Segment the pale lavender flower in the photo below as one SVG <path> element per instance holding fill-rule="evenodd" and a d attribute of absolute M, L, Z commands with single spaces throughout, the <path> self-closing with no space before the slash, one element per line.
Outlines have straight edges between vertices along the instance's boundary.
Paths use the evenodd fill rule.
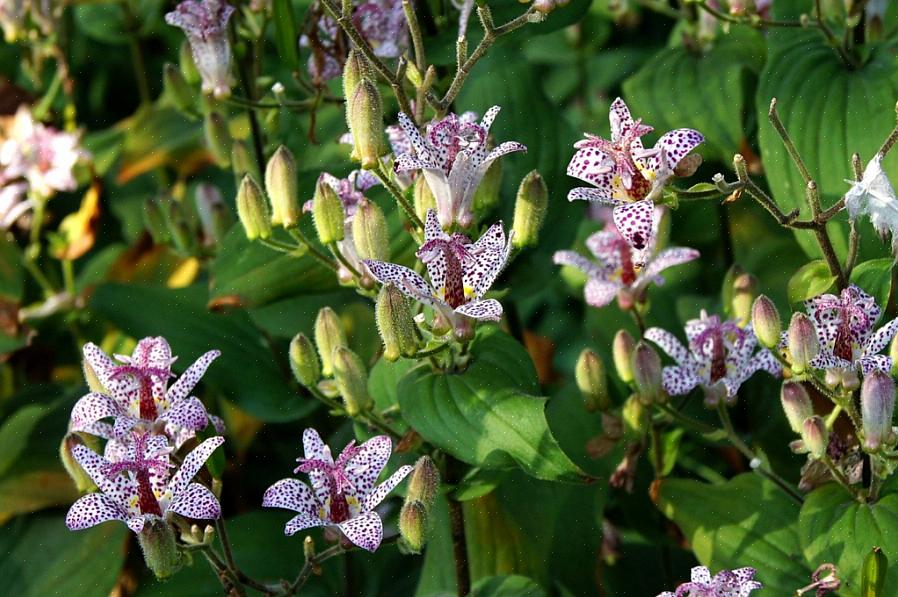
<path fill-rule="evenodd" d="M 611 126 L 611 141 L 589 134 L 574 146 L 577 150 L 567 168 L 567 174 L 590 183 L 595 187 L 581 187 L 570 190 L 568 200 L 586 200 L 614 206 L 613 217 L 617 228 L 635 249 L 644 250 L 651 240 L 654 202 L 666 183 L 670 179 L 677 164 L 705 139 L 698 131 L 686 128 L 671 131 L 661 136 L 652 149 L 645 149 L 640 138 L 652 131 L 652 127 L 642 124 L 641 120 L 633 120 L 625 103 L 618 97 L 612 104 L 609 115 Z"/>
<path fill-rule="evenodd" d="M 645 338 L 655 343 L 676 362 L 677 366 L 666 366 L 663 371 L 663 387 L 669 395 L 684 395 L 699 385 L 704 390 L 706 403 L 710 406 L 716 405 L 722 398 L 729 403 L 734 402 L 741 385 L 757 371 L 763 370 L 775 376 L 781 375 L 781 365 L 767 349 L 756 350 L 757 342 L 751 327 L 741 328 L 735 320 L 721 321 L 718 316 L 709 316 L 702 310 L 701 318 L 688 321 L 685 327 L 689 348 L 683 346 L 675 336 L 665 330 L 655 327 L 648 329 L 645 334 Z"/>
<path fill-rule="evenodd" d="M 374 551 L 379 547 L 383 537 L 382 521 L 374 508 L 413 470 L 411 466 L 402 466 L 385 481 L 375 487 L 375 483 L 390 458 L 392 446 L 388 436 L 377 436 L 357 446 L 351 441 L 335 461 L 329 448 L 314 429 L 308 428 L 303 433 L 304 458 L 296 459 L 300 464 L 294 471 L 308 474 L 312 488 L 293 478 L 282 479 L 267 489 L 263 498 L 263 507 L 282 507 L 299 513 L 286 524 L 285 535 L 292 535 L 301 530 L 314 527 L 337 527 L 350 542 L 365 550 Z"/>
<path fill-rule="evenodd" d="M 625 296 L 629 300 L 642 297 L 650 283 L 660 285 L 665 282 L 660 272 L 670 267 L 691 261 L 699 257 L 699 251 L 688 248 L 672 247 L 658 251 L 656 245 L 657 229 L 665 208 L 657 207 L 653 215 L 653 231 L 650 242 L 643 251 L 634 251 L 612 222 L 608 222 L 603 230 L 592 235 L 586 241 L 586 245 L 596 260 L 592 260 L 574 251 L 557 251 L 552 258 L 556 264 L 572 266 L 584 272 L 588 278 L 584 290 L 586 302 L 593 307 L 605 307 L 617 296 Z"/>
<path fill-rule="evenodd" d="M 234 82 L 231 72 L 231 50 L 227 28 L 228 21 L 235 8 L 220 0 L 184 0 L 172 11 L 165 15 L 165 21 L 170 25 L 181 28 L 187 36 L 195 64 L 201 76 L 203 91 L 219 99 L 229 97 Z"/>
<path fill-rule="evenodd" d="M 861 181 L 846 180 L 852 187 L 845 193 L 845 205 L 851 219 L 855 219 L 861 215 L 866 215 L 879 235 L 884 239 L 887 235 L 891 235 L 892 249 L 893 253 L 898 253 L 898 199 L 891 183 L 883 169 L 881 163 L 884 156 L 878 153 L 868 164 L 865 169 Z"/>
<path fill-rule="evenodd" d="M 757 572 L 754 568 L 748 567 L 732 570 L 723 570 L 719 572 L 712 578 L 709 569 L 703 566 L 696 566 L 691 569 L 691 581 L 680 585 L 674 592 L 667 591 L 658 595 L 658 597 L 748 597 L 751 592 L 762 588 L 762 583 L 752 580 Z"/>

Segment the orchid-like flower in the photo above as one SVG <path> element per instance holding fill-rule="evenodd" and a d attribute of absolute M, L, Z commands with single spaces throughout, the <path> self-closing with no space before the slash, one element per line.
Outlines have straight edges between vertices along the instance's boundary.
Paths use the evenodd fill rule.
<path fill-rule="evenodd" d="M 354 544 L 365 550 L 374 551 L 379 547 L 383 536 L 382 522 L 375 509 L 388 493 L 412 471 L 411 466 L 402 466 L 385 481 L 375 487 L 375 483 L 388 461 L 392 450 L 391 442 L 388 436 L 377 436 L 358 446 L 350 441 L 335 461 L 329 448 L 314 429 L 308 428 L 303 433 L 304 458 L 296 459 L 300 464 L 294 471 L 308 474 L 312 488 L 293 478 L 282 479 L 267 489 L 263 498 L 263 507 L 282 507 L 299 513 L 286 524 L 285 534 L 289 536 L 307 528 L 335 526 Z"/>
<path fill-rule="evenodd" d="M 81 148 L 79 134 L 62 132 L 35 121 L 29 108 L 23 104 L 17 111 L 0 149 L 0 177 L 5 189 L 14 184 L 13 194 L 19 194 L 24 188 L 19 181 L 24 181 L 30 194 L 41 199 L 49 198 L 58 191 L 73 191 L 78 187 L 73 171 L 78 163 L 88 158 L 88 154 Z"/>
<path fill-rule="evenodd" d="M 614 206 L 613 215 L 615 225 L 633 249 L 644 250 L 651 242 L 654 207 L 654 201 L 673 174 L 675 166 L 704 140 L 703 134 L 692 129 L 684 128 L 664 133 L 652 149 L 644 149 L 641 138 L 654 129 L 638 120 L 634 121 L 625 103 L 619 97 L 612 103 L 609 115 L 611 127 L 611 141 L 589 134 L 574 145 L 577 150 L 567 168 L 567 174 L 595 186 L 571 189 L 568 200 L 587 200 Z"/>
<path fill-rule="evenodd" d="M 502 143 L 492 150 L 487 149 L 490 126 L 500 110 L 500 106 L 494 106 L 488 110 L 479 124 L 452 113 L 430 126 L 423 137 L 411 119 L 403 113 L 399 113 L 399 121 L 415 152 L 397 155 L 393 169 L 398 173 L 421 170 L 436 201 L 440 225 L 447 227 L 455 222 L 467 228 L 474 218 L 471 209 L 475 191 L 492 163 L 500 157 L 509 153 L 527 150 L 523 144 L 511 141 Z"/>
<path fill-rule="evenodd" d="M 894 189 L 883 169 L 881 163 L 883 158 L 883 154 L 877 154 L 868 164 L 865 168 L 861 182 L 846 180 L 852 186 L 845 195 L 845 205 L 852 220 L 861 215 L 866 215 L 879 235 L 884 239 L 887 234 L 891 235 L 892 249 L 893 253 L 898 252 L 898 200 Z"/>
<path fill-rule="evenodd" d="M 194 363 L 169 387 L 169 381 L 173 376 L 170 365 L 177 359 L 172 357 L 170 346 L 163 337 L 150 337 L 141 340 L 130 356 L 116 355 L 117 363 L 98 347 L 90 342 L 83 349 L 85 360 L 96 375 L 105 393 L 93 392 L 82 397 L 75 405 L 71 414 L 70 430 L 87 432 L 108 439 L 106 457 L 114 460 L 123 448 L 123 441 L 132 429 L 141 428 L 150 431 L 164 431 L 178 447 L 195 435 L 195 431 L 205 428 L 210 421 L 220 432 L 224 432 L 221 420 L 208 414 L 200 399 L 189 395 L 208 367 L 221 353 L 216 350 L 207 352 Z M 103 422 L 107 418 L 115 419 L 113 424 Z"/>
<path fill-rule="evenodd" d="M 662 376 L 664 390 L 671 395 L 683 395 L 700 385 L 704 391 L 706 404 L 710 406 L 716 405 L 722 399 L 729 403 L 734 402 L 741 385 L 757 371 L 763 370 L 777 377 L 782 372 L 780 364 L 768 350 L 762 349 L 756 352 L 757 341 L 751 327 L 741 328 L 735 320 L 721 321 L 718 316 L 709 316 L 702 310 L 701 318 L 688 321 L 685 328 L 688 339 L 688 349 L 672 334 L 662 329 L 654 327 L 646 331 L 645 338 L 655 343 L 678 364 L 665 367 Z"/>
<path fill-rule="evenodd" d="M 133 442 L 124 458 L 117 462 L 110 462 L 83 445 L 74 446 L 73 451 L 75 459 L 101 491 L 83 496 L 72 505 L 66 516 L 66 524 L 70 530 L 81 530 L 109 520 L 123 520 L 132 531 L 139 534 L 147 521 L 154 518 L 167 519 L 174 513 L 193 519 L 217 519 L 222 512 L 216 496 L 205 486 L 191 481 L 214 451 L 224 442 L 224 438 L 217 436 L 204 441 L 186 456 L 177 471 L 170 476 L 169 447 L 164 437 L 145 434 L 134 434 Z"/>
<path fill-rule="evenodd" d="M 760 582 L 753 580 L 756 573 L 754 568 L 748 567 L 732 570 L 723 570 L 719 572 L 712 578 L 709 569 L 703 566 L 696 566 L 691 569 L 691 582 L 682 584 L 673 592 L 668 591 L 661 593 L 656 597 L 748 597 L 752 591 L 759 589 L 763 586 Z"/>
<path fill-rule="evenodd" d="M 227 28 L 227 23 L 235 9 L 222 0 L 184 0 L 172 11 L 164 15 L 167 24 L 183 29 L 187 37 L 195 64 L 201 76 L 203 92 L 220 99 L 228 97 L 234 83 L 231 73 L 231 50 Z"/>
<path fill-rule="evenodd" d="M 468 319 L 499 321 L 503 312 L 501 304 L 494 299 L 482 299 L 506 264 L 511 248 L 511 234 L 507 239 L 501 222 L 494 224 L 473 244 L 468 237 L 457 233 L 450 236 L 442 230 L 435 211 L 431 209 L 427 214 L 425 226 L 425 241 L 415 255 L 425 264 L 431 284 L 427 283 L 418 273 L 404 266 L 372 260 L 364 262 L 373 276 L 383 284 L 393 284 L 404 294 L 417 301 L 431 306 L 457 327 Z"/>
<path fill-rule="evenodd" d="M 893 364 L 890 357 L 879 354 L 889 343 L 898 331 L 898 319 L 894 319 L 875 331 L 875 325 L 882 311 L 873 298 L 855 285 L 851 285 L 838 295 L 826 294 L 805 301 L 805 308 L 815 327 L 820 345 L 820 353 L 809 363 L 813 368 L 822 369 L 862 370 L 865 375 L 876 369 L 888 373 Z"/>
<path fill-rule="evenodd" d="M 695 249 L 674 247 L 658 251 L 656 246 L 657 230 L 664 208 L 658 207 L 654 212 L 653 234 L 644 251 L 635 252 L 612 222 L 608 222 L 602 231 L 592 234 L 586 241 L 586 245 L 597 261 L 592 260 L 574 251 L 557 251 L 552 258 L 556 264 L 572 266 L 584 272 L 588 278 L 584 290 L 586 302 L 593 307 L 605 307 L 618 295 L 624 304 L 635 299 L 641 301 L 649 284 L 662 285 L 664 281 L 660 274 L 665 269 L 697 259 L 700 253 Z"/>

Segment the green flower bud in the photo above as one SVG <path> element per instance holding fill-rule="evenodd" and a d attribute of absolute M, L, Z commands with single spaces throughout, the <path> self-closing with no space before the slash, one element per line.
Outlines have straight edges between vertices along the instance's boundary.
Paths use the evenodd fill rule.
<path fill-rule="evenodd" d="M 201 82 L 201 77 L 196 67 L 188 41 L 184 41 L 179 48 L 179 59 L 178 63 L 182 74 L 186 82 L 191 85 L 196 85 Z"/>
<path fill-rule="evenodd" d="M 304 334 L 299 333 L 292 339 L 289 349 L 289 360 L 292 372 L 297 380 L 304 386 L 309 387 L 317 383 L 321 377 L 321 365 L 314 347 L 309 339 Z"/>
<path fill-rule="evenodd" d="M 307 561 L 311 560 L 316 554 L 316 548 L 314 540 L 311 536 L 306 536 L 303 542 L 303 549 L 304 559 Z"/>
<path fill-rule="evenodd" d="M 795 433 L 801 433 L 804 421 L 814 414 L 812 404 L 809 396 L 803 385 L 799 382 L 787 381 L 782 384 L 781 393 L 781 402 L 788 421 L 791 428 Z"/>
<path fill-rule="evenodd" d="M 236 201 L 239 220 L 244 229 L 247 239 L 254 240 L 258 238 L 265 239 L 269 238 L 271 234 L 271 217 L 268 204 L 258 186 L 251 175 L 245 175 L 238 190 Z"/>
<path fill-rule="evenodd" d="M 621 416 L 624 423 L 625 431 L 626 435 L 635 440 L 641 439 L 645 434 L 648 428 L 649 419 L 648 421 L 649 409 L 641 401 L 638 396 L 634 394 L 629 397 L 625 402 L 622 409 Z"/>
<path fill-rule="evenodd" d="M 74 457 L 73 452 L 74 447 L 78 445 L 87 445 L 91 450 L 99 450 L 99 442 L 92 436 L 75 432 L 69 432 L 63 439 L 60 445 L 59 451 L 60 459 L 66 471 L 75 484 L 77 489 L 81 493 L 85 493 L 91 491 L 96 487 L 94 482 Z"/>
<path fill-rule="evenodd" d="M 436 210 L 436 200 L 429 187 L 424 176 L 418 176 L 414 181 L 413 197 L 415 213 L 422 221 L 426 221 L 427 213 L 431 209 Z M 494 164 L 501 163 L 498 159 Z"/>
<path fill-rule="evenodd" d="M 884 587 L 888 565 L 888 561 L 880 547 L 873 547 L 870 553 L 865 557 L 862 568 L 861 586 L 860 597 L 884 597 Z"/>
<path fill-rule="evenodd" d="M 892 365 L 891 374 L 894 376 L 898 375 L 898 334 L 892 340 L 889 347 L 889 356 L 892 361 Z"/>
<path fill-rule="evenodd" d="M 333 372 L 337 387 L 343 399 L 347 414 L 351 417 L 355 417 L 360 413 L 369 410 L 373 404 L 367 388 L 368 375 L 364 365 L 360 358 L 351 350 L 342 346 L 336 348 L 333 353 Z"/>
<path fill-rule="evenodd" d="M 370 259 L 384 261 L 389 260 L 389 245 L 387 223 L 382 210 L 374 203 L 366 200 L 358 203 L 356 212 L 352 220 L 352 228 L 353 242 L 360 259 Z"/>
<path fill-rule="evenodd" d="M 364 79 L 371 80 L 372 76 L 371 68 L 367 60 L 361 52 L 354 48 L 348 54 L 344 67 L 342 80 L 343 84 L 344 99 L 348 102 L 354 95 L 360 82 Z"/>
<path fill-rule="evenodd" d="M 327 245 L 344 239 L 345 232 L 344 221 L 345 217 L 342 203 L 332 187 L 319 178 L 312 204 L 313 223 L 320 242 Z"/>
<path fill-rule="evenodd" d="M 417 501 L 421 502 L 428 507 L 433 504 L 439 494 L 440 480 L 439 472 L 431 459 L 427 456 L 423 456 L 418 459 L 410 476 L 407 487 L 406 501 Z"/>
<path fill-rule="evenodd" d="M 627 331 L 622 329 L 618 331 L 613 340 L 613 360 L 618 377 L 625 383 L 629 383 L 634 380 L 634 376 L 632 366 L 632 359 L 636 344 L 631 334 Z"/>
<path fill-rule="evenodd" d="M 103 386 L 94 370 L 90 364 L 86 359 L 82 359 L 82 365 L 83 375 L 86 383 L 91 392 L 105 394 L 109 394 Z"/>
<path fill-rule="evenodd" d="M 225 236 L 233 223 L 231 213 L 224 203 L 218 188 L 208 183 L 201 183 L 195 188 L 194 201 L 200 221 L 204 244 L 208 246 L 213 246 Z"/>
<path fill-rule="evenodd" d="M 375 309 L 375 317 L 378 330 L 383 341 L 385 359 L 392 362 L 397 360 L 401 356 L 410 357 L 417 353 L 418 344 L 415 326 L 408 301 L 404 295 L 391 283 L 383 286 L 377 298 Z"/>
<path fill-rule="evenodd" d="M 196 243 L 196 236 L 195 232 L 188 221 L 182 205 L 179 201 L 169 200 L 164 204 L 167 209 L 167 224 L 171 237 L 173 246 L 178 252 L 187 254 L 192 253 Z"/>
<path fill-rule="evenodd" d="M 316 319 L 314 331 L 314 336 L 321 362 L 321 371 L 323 376 L 328 377 L 333 376 L 333 353 L 336 348 L 349 346 L 341 323 L 335 312 L 329 306 L 320 310 Z"/>
<path fill-rule="evenodd" d="M 822 418 L 816 415 L 806 418 L 802 426 L 801 436 L 806 448 L 814 458 L 819 459 L 825 455 L 828 445 L 828 431 Z"/>
<path fill-rule="evenodd" d="M 748 273 L 743 273 L 735 278 L 733 285 L 733 292 L 731 305 L 734 318 L 738 320 L 739 325 L 743 326 L 749 323 L 752 312 L 753 303 L 758 286 L 758 282 L 756 277 Z"/>
<path fill-rule="evenodd" d="M 163 580 L 169 578 L 180 569 L 183 563 L 181 553 L 176 543 L 175 535 L 171 527 L 163 519 L 147 519 L 142 530 L 138 535 L 138 541 L 142 551 L 146 565 L 153 572 L 157 579 Z"/>
<path fill-rule="evenodd" d="M 779 314 L 773 302 L 766 295 L 759 295 L 752 305 L 751 313 L 752 325 L 755 334 L 760 344 L 766 348 L 776 350 L 781 338 L 781 322 Z"/>
<path fill-rule="evenodd" d="M 791 359 L 791 367 L 795 373 L 800 374 L 807 370 L 812 359 L 818 355 L 820 349 L 815 327 L 809 318 L 804 313 L 794 313 L 789 326 L 787 344 Z"/>
<path fill-rule="evenodd" d="M 860 394 L 864 447 L 867 451 L 875 451 L 892 438 L 892 421 L 894 412 L 896 387 L 891 375 L 875 370 L 864 377 Z"/>
<path fill-rule="evenodd" d="M 220 168 L 226 168 L 230 166 L 232 139 L 226 119 L 218 111 L 210 111 L 206 116 L 204 122 L 204 132 L 207 147 L 215 162 Z"/>
<path fill-rule="evenodd" d="M 636 345 L 632 360 L 632 369 L 635 383 L 640 399 L 647 404 L 662 400 L 662 368 L 660 356 L 651 346 L 643 342 L 640 342 Z"/>
<path fill-rule="evenodd" d="M 352 134 L 358 159 L 364 169 L 372 169 L 377 167 L 383 150 L 383 139 L 384 129 L 382 103 L 380 95 L 375 84 L 367 79 L 361 79 L 347 107 L 349 129 Z"/>
<path fill-rule="evenodd" d="M 407 501 L 403 505 L 399 517 L 399 529 L 402 539 L 403 546 L 411 553 L 420 553 L 427 541 L 428 521 L 428 514 L 426 506 L 418 501 Z"/>
<path fill-rule="evenodd" d="M 485 214 L 498 204 L 500 195 L 502 174 L 502 160 L 495 160 L 489 167 L 475 192 L 472 202 L 473 211 L 478 214 Z"/>
<path fill-rule="evenodd" d="M 610 396 L 608 391 L 606 371 L 602 360 L 592 349 L 584 349 L 578 358 L 575 369 L 575 380 L 584 400 L 586 409 L 591 412 L 598 410 L 604 412 L 610 408 Z"/>
<path fill-rule="evenodd" d="M 545 183 L 538 171 L 533 170 L 524 177 L 520 184 L 517 194 L 514 213 L 512 242 L 514 247 L 519 248 L 536 245 L 539 233 L 544 220 L 548 204 L 548 191 Z"/>
<path fill-rule="evenodd" d="M 185 112 L 191 112 L 195 106 L 195 98 L 191 88 L 185 79 L 180 69 L 171 63 L 164 64 L 164 90 L 178 110 Z"/>
<path fill-rule="evenodd" d="M 265 177 L 265 188 L 272 206 L 272 224 L 290 228 L 294 227 L 298 224 L 302 214 L 301 206 L 298 199 L 298 193 L 295 161 L 290 151 L 283 144 L 276 151 L 269 160 L 266 166 Z"/>

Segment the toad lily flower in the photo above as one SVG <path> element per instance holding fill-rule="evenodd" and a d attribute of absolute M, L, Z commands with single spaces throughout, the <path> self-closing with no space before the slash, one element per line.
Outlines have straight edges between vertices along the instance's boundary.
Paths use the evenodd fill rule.
<path fill-rule="evenodd" d="M 399 113 L 399 121 L 414 150 L 414 154 L 408 153 L 397 156 L 393 169 L 398 173 L 421 170 L 437 203 L 439 220 L 443 227 L 448 227 L 455 221 L 463 227 L 468 227 L 474 218 L 471 209 L 474 193 L 493 161 L 506 154 L 519 151 L 526 151 L 526 146 L 517 142 L 504 142 L 492 150 L 488 150 L 488 136 L 491 125 L 500 110 L 500 106 L 494 106 L 488 110 L 479 124 L 453 114 L 448 115 L 440 121 L 431 125 L 423 137 L 412 120 L 403 113 Z"/>
<path fill-rule="evenodd" d="M 557 251 L 552 258 L 556 264 L 572 266 L 584 272 L 588 277 L 584 291 L 587 304 L 596 307 L 603 307 L 609 304 L 617 294 L 622 300 L 622 304 L 633 300 L 642 301 L 648 285 L 652 283 L 660 285 L 665 281 L 660 274 L 665 269 L 697 259 L 700 253 L 695 249 L 674 247 L 656 251 L 656 235 L 663 208 L 655 208 L 651 240 L 643 251 L 634 251 L 613 222 L 609 222 L 603 230 L 592 235 L 586 241 L 586 245 L 596 259 L 596 263 L 574 251 Z"/>
<path fill-rule="evenodd" d="M 66 524 L 70 530 L 81 530 L 109 520 L 124 520 L 132 531 L 140 533 L 147 521 L 154 518 L 168 519 L 173 512 L 191 519 L 217 519 L 222 511 L 214 494 L 205 486 L 191 482 L 215 449 L 225 441 L 221 436 L 207 439 L 187 455 L 179 469 L 169 478 L 168 450 L 163 437 L 146 434 L 135 434 L 133 445 L 125 459 L 119 462 L 111 463 L 85 446 L 79 445 L 72 448 L 75 458 L 101 491 L 83 496 L 73 504 L 66 516 Z"/>
<path fill-rule="evenodd" d="M 891 357 L 879 354 L 888 344 L 898 331 L 898 319 L 891 320 L 874 333 L 875 325 L 882 311 L 873 298 L 855 285 L 851 285 L 838 295 L 826 294 L 807 300 L 804 307 L 815 326 L 821 351 L 810 363 L 813 368 L 853 370 L 860 368 L 865 375 L 876 369 L 887 373 L 892 369 Z"/>
<path fill-rule="evenodd" d="M 748 597 L 752 591 L 759 589 L 763 586 L 760 582 L 753 580 L 757 570 L 749 567 L 732 570 L 722 570 L 712 578 L 709 569 L 703 566 L 692 567 L 691 574 L 691 582 L 682 584 L 673 592 L 668 591 L 661 593 L 656 597 Z"/>
<path fill-rule="evenodd" d="M 674 335 L 660 328 L 651 328 L 645 332 L 645 338 L 655 343 L 676 362 L 678 366 L 668 366 L 663 369 L 663 387 L 669 395 L 683 395 L 700 385 L 705 393 L 705 401 L 710 406 L 714 406 L 723 398 L 729 403 L 734 402 L 740 385 L 758 370 L 764 370 L 775 376 L 781 375 L 781 367 L 772 354 L 765 348 L 755 352 L 757 341 L 750 327 L 740 328 L 734 320 L 720 321 L 719 316 L 709 316 L 702 310 L 701 318 L 688 321 L 685 328 L 689 343 L 689 348 L 684 347 Z"/>
<path fill-rule="evenodd" d="M 887 233 L 891 235 L 892 249 L 893 253 L 898 252 L 898 199 L 892 186 L 881 165 L 883 155 L 877 154 L 868 164 L 865 169 L 861 181 L 845 181 L 852 185 L 845 197 L 845 205 L 852 220 L 861 215 L 867 215 L 878 234 L 884 239 Z"/>
<path fill-rule="evenodd" d="M 383 531 L 381 519 L 374 509 L 398 483 L 412 471 L 412 466 L 402 466 L 384 482 L 375 487 L 375 482 L 389 459 L 392 448 L 389 436 L 377 436 L 357 446 L 351 441 L 335 461 L 329 447 L 325 445 L 316 431 L 310 428 L 303 432 L 304 458 L 296 459 L 300 464 L 295 470 L 309 475 L 312 488 L 293 478 L 282 479 L 267 489 L 263 499 L 263 506 L 289 509 L 300 513 L 285 524 L 285 535 L 292 535 L 301 530 L 313 527 L 332 526 L 339 528 L 348 540 L 362 549 L 374 552 L 381 543 Z"/>
<path fill-rule="evenodd" d="M 501 304 L 493 299 L 482 299 L 506 264 L 511 248 L 511 234 L 507 240 L 501 222 L 492 225 L 474 244 L 465 236 L 457 233 L 450 236 L 442 230 L 435 211 L 431 209 L 427 214 L 425 229 L 425 241 L 416 254 L 426 267 L 432 286 L 413 270 L 400 265 L 371 260 L 364 262 L 373 276 L 383 284 L 393 284 L 404 294 L 415 300 L 431 306 L 457 327 L 468 319 L 499 321 L 503 312 Z"/>
<path fill-rule="evenodd" d="M 172 11 L 165 15 L 165 20 L 168 24 L 182 29 L 187 36 L 195 64 L 201 76 L 203 92 L 220 99 L 228 97 L 234 82 L 230 72 L 231 62 L 231 49 L 228 37 L 227 23 L 235 8 L 220 0 L 184 0 Z"/>
<path fill-rule="evenodd" d="M 625 103 L 618 97 L 612 104 L 609 115 L 611 127 L 611 141 L 589 134 L 574 145 L 577 150 L 567 168 L 567 174 L 591 184 L 595 187 L 579 187 L 570 191 L 567 199 L 593 201 L 614 206 L 613 219 L 618 229 L 635 250 L 644 250 L 651 240 L 654 201 L 672 175 L 677 164 L 705 139 L 698 131 L 686 128 L 673 130 L 662 135 L 653 148 L 646 150 L 640 138 L 654 129 L 638 120 L 633 120 Z"/>
<path fill-rule="evenodd" d="M 107 446 L 107 451 L 121 449 L 121 441 L 131 429 L 138 427 L 153 431 L 162 430 L 171 437 L 177 448 L 210 422 L 222 433 L 224 427 L 219 419 L 208 414 L 200 400 L 189 395 L 208 367 L 221 353 L 216 350 L 207 352 L 194 363 L 169 387 L 169 379 L 173 377 L 170 365 L 177 359 L 172 357 L 169 344 L 162 336 L 141 339 L 131 356 L 115 355 L 122 364 L 117 364 L 96 345 L 89 343 L 83 349 L 85 359 L 96 375 L 106 393 L 93 392 L 81 398 L 71 412 L 71 431 L 85 431 L 111 440 Z M 104 418 L 114 418 L 114 425 L 103 422 Z"/>

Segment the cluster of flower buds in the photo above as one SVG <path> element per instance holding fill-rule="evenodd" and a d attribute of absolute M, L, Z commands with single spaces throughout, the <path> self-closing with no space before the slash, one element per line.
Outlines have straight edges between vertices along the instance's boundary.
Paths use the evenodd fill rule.
<path fill-rule="evenodd" d="M 407 488 L 406 497 L 399 516 L 399 528 L 402 539 L 401 546 L 405 551 L 412 553 L 420 553 L 427 541 L 431 523 L 433 505 L 439 494 L 440 482 L 439 473 L 431 459 L 424 455 L 417 461 L 411 474 Z"/>
<path fill-rule="evenodd" d="M 248 239 L 253 240 L 270 238 L 273 226 L 279 226 L 285 229 L 291 229 L 298 226 L 303 212 L 299 199 L 295 160 L 291 152 L 285 146 L 280 146 L 267 162 L 264 177 L 265 193 L 251 173 L 245 174 L 239 186 L 236 201 L 239 220 Z"/>
<path fill-rule="evenodd" d="M 203 255 L 213 250 L 221 242 L 233 223 L 233 217 L 230 210 L 225 204 L 218 187 L 207 183 L 198 183 L 193 192 L 193 204 L 174 198 L 149 198 L 144 203 L 143 213 L 145 226 L 156 243 L 171 245 L 180 255 L 197 256 Z"/>

